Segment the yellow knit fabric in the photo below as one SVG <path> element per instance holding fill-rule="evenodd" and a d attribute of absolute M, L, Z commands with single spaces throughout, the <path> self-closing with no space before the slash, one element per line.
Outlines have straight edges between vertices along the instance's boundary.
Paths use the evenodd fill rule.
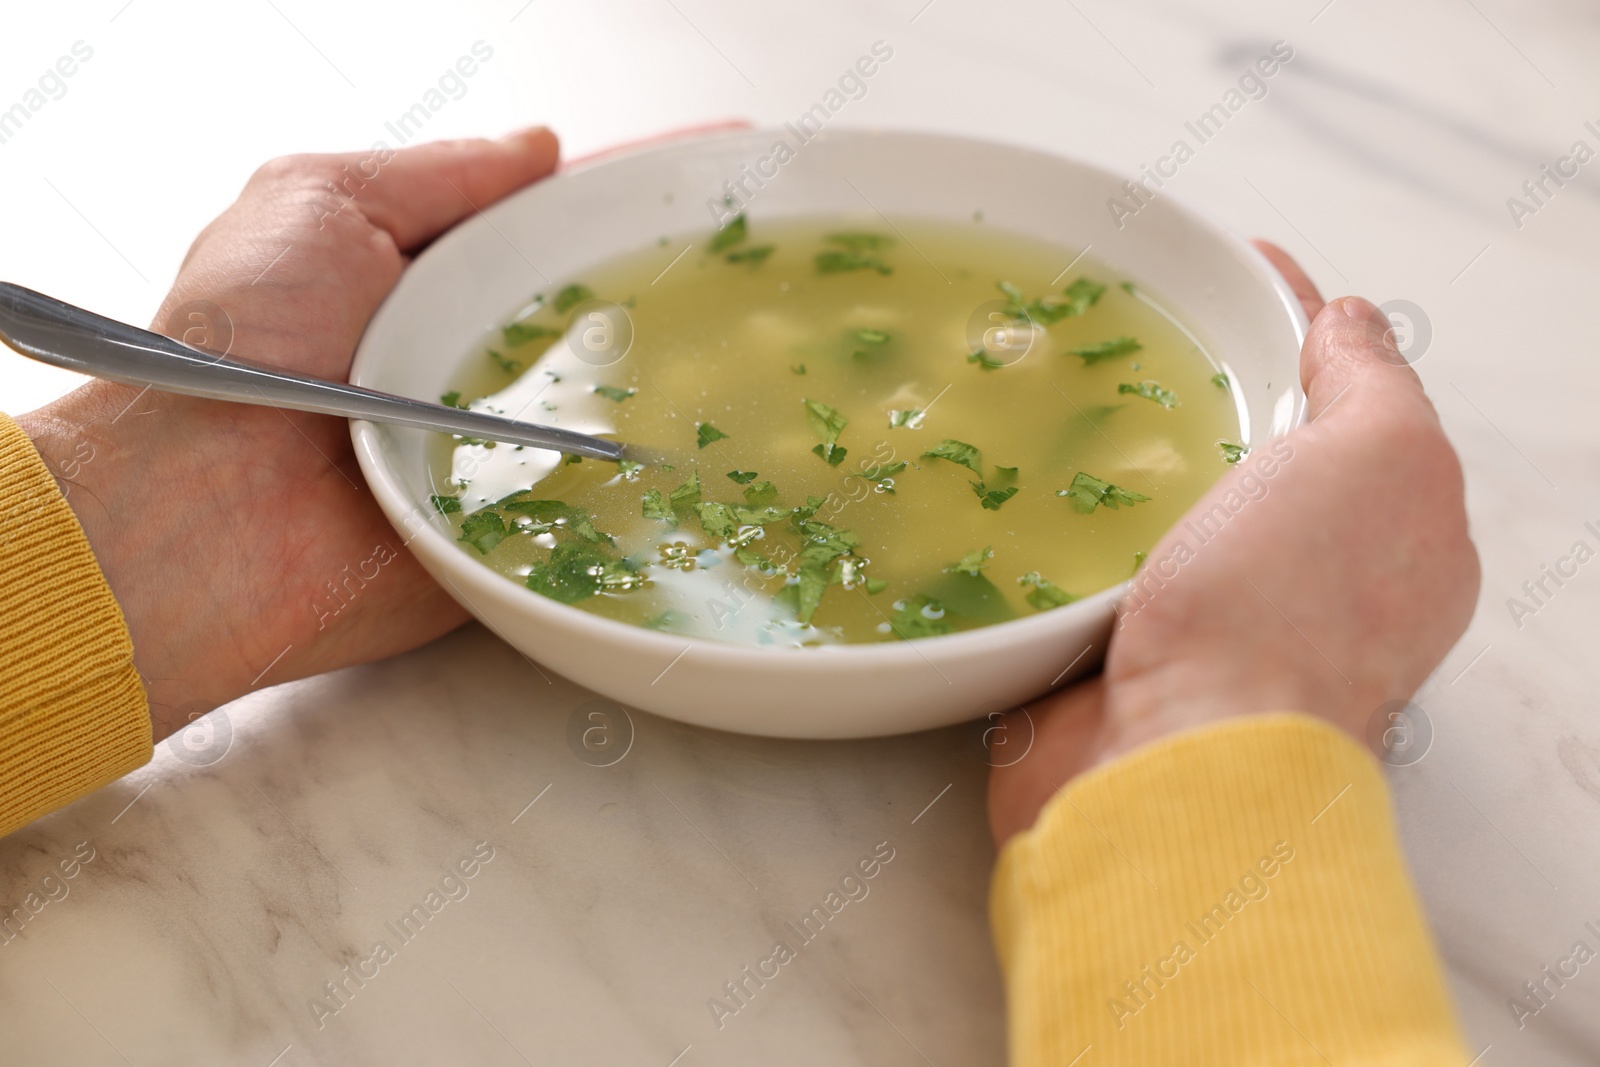
<path fill-rule="evenodd" d="M 1409 884 L 1395 834 L 1387 790 L 1374 760 L 1343 734 L 1304 715 L 1275 715 L 1238 720 L 1169 738 L 1077 779 L 1048 804 L 1036 825 L 1004 848 L 992 884 L 992 923 L 1008 987 L 1011 1063 L 1017 1067 L 1216 1065 L 1230 1067 L 1464 1067 L 1472 1057 L 1461 1046 L 1431 942 Z"/>
<path fill-rule="evenodd" d="M 142 684 L 132 662 L 132 646 L 121 612 L 107 585 L 76 518 L 30 440 L 12 420 L 0 414 L 0 836 L 123 775 L 148 761 L 152 753 L 150 721 Z"/>

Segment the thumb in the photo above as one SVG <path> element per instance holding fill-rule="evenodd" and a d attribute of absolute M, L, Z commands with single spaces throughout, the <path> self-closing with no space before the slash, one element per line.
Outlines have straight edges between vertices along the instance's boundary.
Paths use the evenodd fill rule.
<path fill-rule="evenodd" d="M 434 142 L 393 152 L 358 198 L 363 214 L 371 223 L 388 232 L 402 251 L 410 252 L 450 227 L 514 191 L 553 172 L 560 154 L 556 136 L 546 128 L 534 127 L 495 141 L 480 139 Z"/>
<path fill-rule="evenodd" d="M 1378 308 L 1360 297 L 1343 297 L 1330 302 L 1315 318 L 1304 342 L 1301 359 L 1301 380 L 1308 404 L 1308 420 L 1314 420 L 1343 399 L 1346 393 L 1375 389 L 1391 395 L 1413 395 L 1420 400 L 1424 398 L 1421 382 L 1395 344 L 1392 324 Z"/>

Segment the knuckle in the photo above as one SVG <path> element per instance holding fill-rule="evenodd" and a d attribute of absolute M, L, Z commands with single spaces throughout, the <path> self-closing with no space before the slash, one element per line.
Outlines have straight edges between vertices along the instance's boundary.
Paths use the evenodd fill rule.
<path fill-rule="evenodd" d="M 293 154 L 270 159 L 259 166 L 250 179 L 250 186 L 266 186 L 270 187 L 320 185 L 338 168 L 333 157 L 313 154 Z"/>

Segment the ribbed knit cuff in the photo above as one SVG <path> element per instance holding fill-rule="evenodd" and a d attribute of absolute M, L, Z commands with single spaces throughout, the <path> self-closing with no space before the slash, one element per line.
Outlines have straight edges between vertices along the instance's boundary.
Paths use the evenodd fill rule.
<path fill-rule="evenodd" d="M 12 420 L 0 414 L 0 836 L 131 771 L 149 760 L 152 749 L 148 709 L 124 619 L 72 510 L 31 441 Z"/>
<path fill-rule="evenodd" d="M 1470 1059 L 1460 1044 L 1433 948 L 1404 868 L 1385 785 L 1374 760 L 1346 736 L 1317 720 L 1298 715 L 1248 717 L 1175 736 L 1080 777 L 1048 804 L 1034 828 L 1014 838 L 1002 852 L 992 886 L 992 921 L 1007 985 L 1011 1061 L 1016 1067 L 1134 1065 L 1461 1067 Z"/>

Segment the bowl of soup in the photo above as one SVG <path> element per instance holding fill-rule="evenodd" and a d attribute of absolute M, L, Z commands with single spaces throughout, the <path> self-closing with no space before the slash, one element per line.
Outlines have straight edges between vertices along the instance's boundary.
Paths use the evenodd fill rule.
<path fill-rule="evenodd" d="M 378 501 L 417 558 L 466 609 L 522 653 L 623 706 L 735 732 L 806 738 L 870 737 L 946 725 L 1021 705 L 1098 667 L 1121 596 L 1151 547 L 1231 465 L 1303 419 L 1297 359 L 1307 323 L 1290 289 L 1253 248 L 1172 199 L 1085 163 L 1005 144 L 910 131 L 789 129 L 724 133 L 629 152 L 566 170 L 495 205 L 443 236 L 413 262 L 366 332 L 351 372 L 355 384 L 628 442 L 623 462 L 354 421 L 356 455 Z"/>

